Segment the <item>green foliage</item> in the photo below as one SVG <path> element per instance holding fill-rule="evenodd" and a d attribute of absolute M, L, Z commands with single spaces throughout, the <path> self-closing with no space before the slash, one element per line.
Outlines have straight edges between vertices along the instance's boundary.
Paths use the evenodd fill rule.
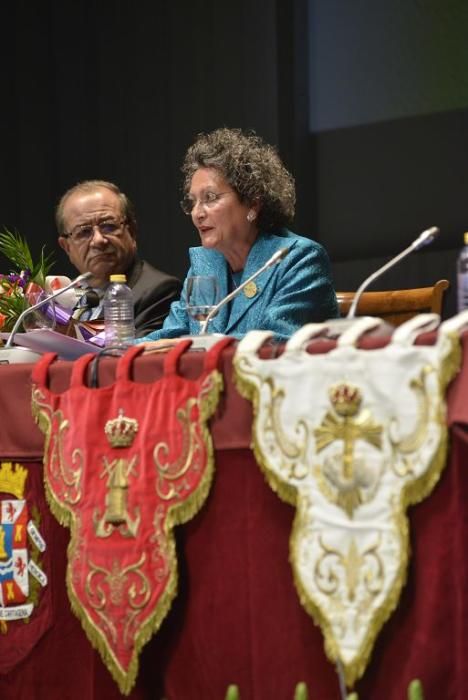
<path fill-rule="evenodd" d="M 420 681 L 416 679 L 411 682 L 408 688 L 407 700 L 424 700 L 422 685 Z M 309 698 L 307 685 L 303 682 L 297 684 L 295 689 L 294 700 L 308 700 Z M 230 685 L 227 690 L 225 700 L 240 700 L 239 688 L 235 685 Z M 359 700 L 357 692 L 353 692 L 347 696 L 347 700 Z"/>
<path fill-rule="evenodd" d="M 0 327 L 2 331 L 11 331 L 17 319 L 36 299 L 31 300 L 30 294 L 33 289 L 36 294 L 38 289 L 44 289 L 46 278 L 53 263 L 52 255 L 46 254 L 43 247 L 38 261 L 34 262 L 27 242 L 20 234 L 4 229 L 0 234 L 0 252 L 9 260 L 13 267 L 10 271 L 3 271 L 0 275 Z"/>
<path fill-rule="evenodd" d="M 294 700 L 308 700 L 308 692 L 307 685 L 303 682 L 299 682 L 296 687 L 294 696 Z"/>
<path fill-rule="evenodd" d="M 229 685 L 226 693 L 225 700 L 240 700 L 239 690 L 238 689 L 237 685 L 233 684 Z"/>
<path fill-rule="evenodd" d="M 424 700 L 423 689 L 421 682 L 417 678 L 410 683 L 408 690 L 408 700 Z"/>
<path fill-rule="evenodd" d="M 27 299 L 22 294 L 11 293 L 13 294 L 0 294 L 0 314 L 5 317 L 1 329 L 4 331 L 11 331 L 18 317 L 29 305 Z"/>
<path fill-rule="evenodd" d="M 29 270 L 31 274 L 31 280 L 43 288 L 45 284 L 45 279 L 53 264 L 53 255 L 44 253 L 46 248 L 42 247 L 40 257 L 36 263 L 33 261 L 29 246 L 24 238 L 18 232 L 12 232 L 5 228 L 0 234 L 0 252 L 13 264 L 15 269 L 10 272 L 17 272 Z"/>

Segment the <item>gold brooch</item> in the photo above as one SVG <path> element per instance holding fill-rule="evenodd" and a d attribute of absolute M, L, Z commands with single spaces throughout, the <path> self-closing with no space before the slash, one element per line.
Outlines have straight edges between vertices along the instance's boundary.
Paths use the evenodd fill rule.
<path fill-rule="evenodd" d="M 257 287 L 254 281 L 252 281 L 247 284 L 244 289 L 244 295 L 249 299 L 254 297 L 257 293 Z"/>

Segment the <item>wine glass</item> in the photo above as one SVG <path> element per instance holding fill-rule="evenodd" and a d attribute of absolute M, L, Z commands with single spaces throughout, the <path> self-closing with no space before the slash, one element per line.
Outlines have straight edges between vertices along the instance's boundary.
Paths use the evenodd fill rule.
<path fill-rule="evenodd" d="M 54 329 L 56 321 L 54 302 L 52 301 L 29 313 L 25 316 L 22 322 L 22 326 L 26 332 L 37 329 Z M 36 288 L 32 284 L 30 289 L 25 292 L 29 305 L 32 306 L 47 299 L 50 295 L 46 291 L 41 288 Z"/>
<path fill-rule="evenodd" d="M 201 323 L 205 321 L 211 310 L 215 307 L 219 300 L 219 291 L 217 278 L 214 276 L 193 276 L 188 278 L 187 283 L 187 311 L 190 316 Z"/>

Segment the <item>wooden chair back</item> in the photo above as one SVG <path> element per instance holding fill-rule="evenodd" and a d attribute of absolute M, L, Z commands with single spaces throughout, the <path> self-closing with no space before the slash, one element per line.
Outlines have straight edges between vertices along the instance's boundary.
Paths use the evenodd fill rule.
<path fill-rule="evenodd" d="M 376 316 L 384 319 L 395 326 L 399 325 L 420 313 L 432 312 L 441 314 L 444 291 L 449 287 L 449 281 L 440 279 L 434 286 L 420 288 L 364 292 L 361 296 L 355 316 Z M 346 317 L 354 296 L 355 292 L 337 292 L 337 297 L 341 317 Z"/>

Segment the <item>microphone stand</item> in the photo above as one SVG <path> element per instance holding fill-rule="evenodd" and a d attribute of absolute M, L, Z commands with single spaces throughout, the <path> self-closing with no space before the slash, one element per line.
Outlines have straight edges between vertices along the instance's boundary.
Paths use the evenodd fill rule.
<path fill-rule="evenodd" d="M 354 297 L 346 318 L 351 319 L 355 318 L 358 305 L 363 292 L 367 289 L 370 284 L 412 252 L 417 250 L 433 242 L 440 232 L 437 227 L 431 227 L 423 232 L 405 249 L 365 279 L 358 289 Z"/>
<path fill-rule="evenodd" d="M 29 307 L 22 312 L 15 323 L 7 341 L 4 347 L 4 350 L 12 349 L 12 345 L 14 338 L 24 319 L 28 314 L 55 300 L 59 296 L 69 290 L 79 285 L 84 281 L 92 277 L 92 272 L 86 272 L 74 279 L 71 283 L 55 292 L 44 299 Z"/>
<path fill-rule="evenodd" d="M 286 256 L 289 251 L 289 248 L 282 248 L 275 252 L 266 263 L 229 294 L 225 297 L 210 311 L 200 328 L 200 335 L 206 334 L 208 325 L 211 320 L 225 304 L 230 302 L 234 298 L 250 283 L 255 279 L 263 272 L 270 267 L 278 263 Z"/>

